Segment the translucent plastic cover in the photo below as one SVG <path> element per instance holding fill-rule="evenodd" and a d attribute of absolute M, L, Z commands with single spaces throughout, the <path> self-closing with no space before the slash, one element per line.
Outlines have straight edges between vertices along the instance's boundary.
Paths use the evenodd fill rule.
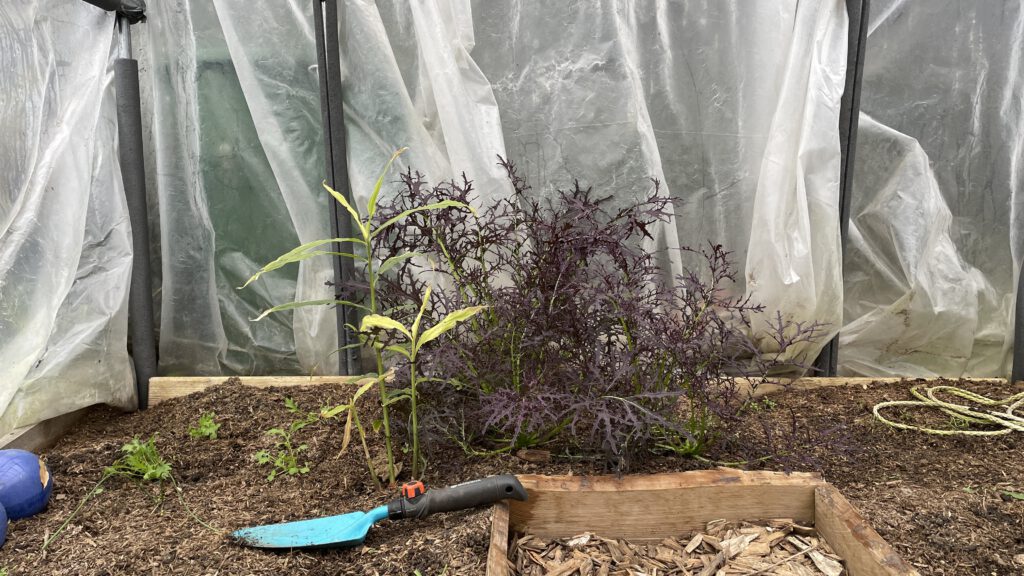
<path fill-rule="evenodd" d="M 1024 13 L 1019 2 L 964 3 L 951 0 L 916 2 L 873 0 L 865 64 L 845 285 L 845 320 L 840 349 L 840 369 L 845 374 L 907 376 L 1008 376 L 1012 343 L 1013 303 L 1024 245 L 1024 105 Z"/>
<path fill-rule="evenodd" d="M 348 168 L 356 202 L 364 201 L 385 159 L 398 147 L 410 147 L 397 169 L 413 166 L 434 182 L 466 172 L 485 200 L 509 194 L 495 156 L 513 158 L 540 195 L 578 180 L 626 201 L 649 190 L 653 176 L 679 204 L 650 247 L 668 250 L 668 269 L 697 263 L 674 249 L 713 241 L 732 249 L 739 273 L 735 288 L 795 321 L 821 321 L 843 331 L 839 364 L 843 373 L 873 375 L 997 375 L 1006 370 L 1014 280 L 1021 255 L 1022 16 L 1018 6 L 874 1 L 867 52 L 847 258 L 841 263 L 838 220 L 839 110 L 846 72 L 848 24 L 844 0 L 577 2 L 458 0 L 344 0 L 338 3 Z M 324 155 L 312 1 L 170 0 L 149 3 L 147 23 L 131 28 L 139 61 L 162 374 L 330 373 L 336 371 L 334 310 L 324 307 L 250 321 L 265 307 L 292 300 L 329 297 L 330 261 L 325 259 L 274 272 L 243 291 L 236 290 L 259 267 L 298 243 L 328 236 L 328 197 L 323 190 Z M 6 134 L 0 148 L 0 386 L 1 430 L 100 402 L 132 407 L 133 387 L 125 340 L 131 245 L 116 154 L 116 123 L 112 83 L 113 16 L 83 2 L 27 1 L 0 5 L 0 114 Z"/>
<path fill-rule="evenodd" d="M 117 127 L 111 63 L 114 16 L 81 2 L 23 1 L 0 3 L 0 142 L 0 405 L 0 432 L 101 402 L 129 408 L 134 406 L 134 385 L 127 349 L 127 297 L 131 264 L 131 241 L 117 155 Z"/>

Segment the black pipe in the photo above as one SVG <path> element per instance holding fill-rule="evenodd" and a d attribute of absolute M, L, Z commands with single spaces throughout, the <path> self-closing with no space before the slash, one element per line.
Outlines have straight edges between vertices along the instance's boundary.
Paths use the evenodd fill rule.
<path fill-rule="evenodd" d="M 111 11 L 127 18 L 129 23 L 133 24 L 145 21 L 145 17 L 146 5 L 145 0 L 83 0 L 86 2 L 107 11 Z"/>
<path fill-rule="evenodd" d="M 139 410 L 146 409 L 148 405 L 149 381 L 157 373 L 157 346 L 154 325 L 146 183 L 143 159 L 143 144 L 138 65 L 136 59 L 122 57 L 114 60 L 114 71 L 120 164 L 132 232 L 133 260 L 129 297 L 129 314 L 132 358 L 134 366 Z M 123 49 L 126 45 L 130 57 L 129 26 L 118 17 Z"/>
<path fill-rule="evenodd" d="M 1011 375 L 1011 384 L 1024 380 L 1024 264 L 1023 262 L 1018 277 L 1018 281 L 1015 304 L 1015 313 L 1013 335 L 1013 359 Z"/>
<path fill-rule="evenodd" d="M 847 68 L 844 91 L 841 101 L 839 125 L 841 157 L 840 187 L 839 191 L 841 256 L 845 257 L 848 234 L 856 143 L 862 85 L 864 59 L 867 35 L 870 0 L 845 0 L 849 22 Z M 839 335 L 837 335 L 824 347 L 815 362 L 814 367 L 818 375 L 833 376 L 837 375 L 838 359 Z"/>
<path fill-rule="evenodd" d="M 347 166 L 346 141 L 341 83 L 337 4 L 335 0 L 312 0 L 314 18 L 321 106 L 324 138 L 326 179 L 329 186 L 342 194 L 351 202 L 350 184 Z M 339 355 L 339 372 L 343 375 L 353 375 L 363 373 L 359 346 L 349 346 L 359 343 L 358 336 L 347 327 L 359 324 L 356 309 L 340 305 L 335 308 L 339 347 L 342 351 Z M 355 277 L 354 262 L 349 258 L 333 256 L 335 299 L 356 300 L 353 296 L 343 290 Z M 328 196 L 331 230 L 332 238 L 353 237 L 353 226 L 350 216 L 337 201 Z M 334 244 L 332 250 L 339 253 L 353 253 L 352 247 Z"/>

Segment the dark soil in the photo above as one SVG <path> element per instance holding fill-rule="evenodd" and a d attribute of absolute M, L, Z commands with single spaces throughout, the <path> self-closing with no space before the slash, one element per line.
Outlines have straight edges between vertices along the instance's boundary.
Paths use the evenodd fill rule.
<path fill-rule="evenodd" d="M 339 385 L 259 390 L 231 382 L 130 415 L 100 408 L 45 455 L 56 485 L 49 509 L 36 517 L 11 522 L 7 542 L 0 551 L 0 563 L 11 575 L 46 574 L 132 575 L 139 574 L 247 575 L 304 574 L 483 574 L 489 535 L 489 511 L 480 510 L 434 516 L 421 521 L 384 522 L 372 529 L 362 549 L 274 553 L 237 547 L 226 539 L 226 533 L 240 527 L 324 516 L 374 507 L 394 498 L 397 493 L 372 487 L 357 441 L 341 455 L 342 427 L 337 421 L 318 422 L 296 433 L 296 440 L 310 447 L 300 456 L 312 468 L 308 474 L 266 479 L 270 469 L 258 466 L 251 455 L 273 445 L 265 431 L 296 419 L 282 403 L 287 395 L 308 411 L 347 399 L 352 390 Z M 874 422 L 869 408 L 882 399 L 907 399 L 909 387 L 921 381 L 859 388 L 830 388 L 773 395 L 774 406 L 763 409 L 762 417 L 821 426 L 846 425 L 854 452 L 840 458 L 829 445 L 815 448 L 816 468 L 858 507 L 877 531 L 925 575 L 1023 575 L 1024 537 L 1024 502 L 1007 493 L 1024 493 L 1024 434 L 990 438 L 948 438 L 895 430 Z M 201 526 L 181 505 L 170 486 L 158 503 L 159 489 L 118 479 L 109 480 L 44 554 L 40 549 L 45 537 L 56 530 L 119 455 L 119 448 L 133 436 L 145 438 L 158 433 L 157 446 L 170 463 L 186 504 L 216 531 Z M 445 485 L 500 472 L 522 473 L 587 474 L 603 472 L 598 462 L 554 458 L 549 463 L 531 463 L 510 455 L 483 458 L 467 456 L 457 447 L 435 444 L 425 479 L 428 484 Z M 187 432 L 202 413 L 212 411 L 221 425 L 218 440 L 193 440 Z M 680 470 L 709 466 L 691 459 L 662 457 L 642 465 L 636 472 Z M 964 385 L 1000 397 L 1010 394 L 1007 387 Z"/>

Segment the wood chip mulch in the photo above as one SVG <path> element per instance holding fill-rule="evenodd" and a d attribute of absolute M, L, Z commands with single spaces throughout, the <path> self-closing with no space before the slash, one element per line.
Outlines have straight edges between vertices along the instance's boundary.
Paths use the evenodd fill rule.
<path fill-rule="evenodd" d="M 710 521 L 705 529 L 680 538 L 665 538 L 659 542 L 642 544 L 619 539 L 604 538 L 588 532 L 569 538 L 551 540 L 528 534 L 517 537 L 510 548 L 510 559 L 517 574 L 524 576 L 635 576 L 639 575 L 690 576 L 755 576 L 766 575 L 789 576 L 840 576 L 846 574 L 841 559 L 835 555 L 825 540 L 817 536 L 812 528 L 799 525 L 788 519 L 777 519 L 764 524 L 732 523 L 721 520 Z"/>

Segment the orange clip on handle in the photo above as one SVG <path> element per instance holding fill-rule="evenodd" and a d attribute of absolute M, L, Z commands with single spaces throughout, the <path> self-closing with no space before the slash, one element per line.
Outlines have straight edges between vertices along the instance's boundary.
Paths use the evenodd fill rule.
<path fill-rule="evenodd" d="M 401 493 L 404 498 L 413 499 L 425 493 L 426 489 L 424 484 L 420 481 L 403 483 L 401 487 Z"/>

